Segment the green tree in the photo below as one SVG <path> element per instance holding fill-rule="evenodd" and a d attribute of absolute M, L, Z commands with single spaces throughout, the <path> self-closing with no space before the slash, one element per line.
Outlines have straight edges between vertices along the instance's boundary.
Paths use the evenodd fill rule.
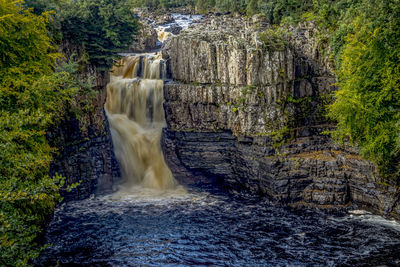
<path fill-rule="evenodd" d="M 27 8 L 32 8 L 33 13 L 39 15 L 46 11 L 55 10 L 59 4 L 59 3 L 65 1 L 69 1 L 67 0 L 24 0 L 24 6 L 29 7 Z"/>
<path fill-rule="evenodd" d="M 400 141 L 399 135 L 400 127 L 400 1 L 396 0 L 381 1 L 375 0 L 365 0 L 358 6 L 357 15 L 353 19 L 350 26 L 353 30 L 346 35 L 337 73 L 340 89 L 336 94 L 336 101 L 330 106 L 329 113 L 330 117 L 338 121 L 338 126 L 333 135 L 340 141 L 348 140 L 361 148 L 362 155 L 374 161 L 379 165 L 381 173 L 392 176 L 398 174 L 399 167 Z"/>
<path fill-rule="evenodd" d="M 210 11 L 214 8 L 215 4 L 215 1 L 211 0 L 197 0 L 196 2 L 196 6 L 199 12 L 204 14 Z"/>
<path fill-rule="evenodd" d="M 49 127 L 56 127 L 58 122 L 69 107 L 69 103 L 78 93 L 82 96 L 89 88 L 78 79 L 78 63 L 66 63 L 60 48 L 54 46 L 56 42 L 66 48 L 81 52 L 81 57 L 88 54 L 88 62 L 98 68 L 109 69 L 117 52 L 121 52 L 129 45 L 133 35 L 136 31 L 137 23 L 125 0 L 32 0 L 22 1 L 0 0 L 0 220 L 0 266 L 25 266 L 41 252 L 38 237 L 60 198 L 59 190 L 64 186 L 63 177 L 49 177 L 49 168 L 55 149 L 48 144 L 46 136 Z"/>
<path fill-rule="evenodd" d="M 259 13 L 258 6 L 258 0 L 250 0 L 247 5 L 246 10 L 246 11 L 247 16 L 252 16 L 258 13 Z"/>
<path fill-rule="evenodd" d="M 56 61 L 61 57 L 50 44 L 50 39 L 46 25 L 48 21 L 48 14 L 36 15 L 24 9 L 22 1 L 0 0 L 0 256 L 0 266 L 25 266 L 30 259 L 38 255 L 39 249 L 37 242 L 37 236 L 40 232 L 47 217 L 51 214 L 59 196 L 58 190 L 63 184 L 61 177 L 49 178 L 48 171 L 54 149 L 48 145 L 45 136 L 47 128 L 57 121 L 65 102 L 76 92 L 70 74 L 63 71 L 57 72 L 53 71 Z"/>
<path fill-rule="evenodd" d="M 312 10 L 313 2 L 317 2 L 312 0 L 260 0 L 258 4 L 258 8 L 262 14 L 266 17 L 269 22 L 273 24 L 278 24 L 284 19 L 285 19 L 293 23 L 300 21 L 301 15 L 307 11 Z"/>
<path fill-rule="evenodd" d="M 61 30 L 64 42 L 68 42 L 80 47 L 82 51 L 85 51 L 88 55 L 90 63 L 103 70 L 109 70 L 113 63 L 117 53 L 125 51 L 128 47 L 133 39 L 133 37 L 137 30 L 137 20 L 133 15 L 130 4 L 124 0 L 76 0 L 61 5 L 62 12 L 59 15 L 61 22 Z"/>

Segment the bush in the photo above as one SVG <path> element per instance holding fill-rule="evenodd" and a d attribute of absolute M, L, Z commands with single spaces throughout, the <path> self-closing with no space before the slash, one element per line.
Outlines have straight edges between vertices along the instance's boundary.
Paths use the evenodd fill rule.
<path fill-rule="evenodd" d="M 61 197 L 59 191 L 64 185 L 64 178 L 57 176 L 49 178 L 49 168 L 55 149 L 50 146 L 45 137 L 49 127 L 55 127 L 76 94 L 91 93 L 91 88 L 77 79 L 78 64 L 65 60 L 55 44 L 68 43 L 80 49 L 82 56 L 88 55 L 87 62 L 105 70 L 109 69 L 116 55 L 129 45 L 136 30 L 137 23 L 125 1 L 111 0 L 75 0 L 57 1 L 29 0 L 25 3 L 21 1 L 0 0 L 0 219 L 0 266 L 25 266 L 40 253 L 41 247 L 38 237 Z"/>
<path fill-rule="evenodd" d="M 337 73 L 340 89 L 336 94 L 336 99 L 329 109 L 329 116 L 338 121 L 338 126 L 333 135 L 340 141 L 348 140 L 352 143 L 360 147 L 363 156 L 374 161 L 379 165 L 381 173 L 391 176 L 398 175 L 400 144 L 399 134 L 400 130 L 400 38 L 400 2 L 396 0 L 381 1 L 375 0 L 371 1 L 367 0 L 359 4 L 357 12 L 350 25 L 353 30 L 344 37 L 343 51 L 339 57 L 339 67 Z"/>

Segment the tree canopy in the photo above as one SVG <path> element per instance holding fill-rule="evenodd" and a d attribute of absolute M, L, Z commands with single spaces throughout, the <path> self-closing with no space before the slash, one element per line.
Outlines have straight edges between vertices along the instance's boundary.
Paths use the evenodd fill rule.
<path fill-rule="evenodd" d="M 119 0 L 77 0 L 61 4 L 60 22 L 62 35 L 64 40 L 71 40 L 74 44 L 79 46 L 87 53 L 90 63 L 105 70 L 109 70 L 118 52 L 122 52 L 126 50 L 132 41 L 138 25 L 136 20 L 127 1 Z"/>
<path fill-rule="evenodd" d="M 23 8 L 21 1 L 0 0 L 0 147 L 0 255 L 0 265 L 6 266 L 25 265 L 29 259 L 37 255 L 38 251 L 35 239 L 40 230 L 45 216 L 51 213 L 58 197 L 58 189 L 62 184 L 62 180 L 58 178 L 50 178 L 48 174 L 49 165 L 52 159 L 51 154 L 53 150 L 46 141 L 45 134 L 48 127 L 53 124 L 63 105 L 74 92 L 69 73 L 52 71 L 57 59 L 61 57 L 51 44 L 46 25 L 48 21 L 48 14 L 36 15 L 30 11 Z"/>
<path fill-rule="evenodd" d="M 109 67 L 116 52 L 122 52 L 129 44 L 136 29 L 136 20 L 125 5 L 125 1 L 107 0 L 47 1 L 39 0 L 17 1 L 0 0 L 0 157 L 0 266 L 24 266 L 39 254 L 41 246 L 38 237 L 60 198 L 59 190 L 64 186 L 64 180 L 61 176 L 49 177 L 49 169 L 55 149 L 50 146 L 46 138 L 49 127 L 55 127 L 66 111 L 67 105 L 82 89 L 82 82 L 78 80 L 76 63 L 67 61 L 58 46 L 66 43 L 81 48 L 82 53 L 88 55 L 89 63 L 105 68 Z"/>
<path fill-rule="evenodd" d="M 62 176 L 49 177 L 49 166 L 55 151 L 46 140 L 46 133 L 50 127 L 54 127 L 65 111 L 67 103 L 81 90 L 82 84 L 77 78 L 77 64 L 66 61 L 60 51 L 66 46 L 76 46 L 85 62 L 104 70 L 109 70 L 117 53 L 126 49 L 137 30 L 138 24 L 130 9 L 131 5 L 144 6 L 156 9 L 189 5 L 203 12 L 235 12 L 248 15 L 261 14 L 271 24 L 293 24 L 305 20 L 314 20 L 323 39 L 329 43 L 331 56 L 335 61 L 339 90 L 334 93 L 334 102 L 328 107 L 328 116 L 338 124 L 332 136 L 340 142 L 349 142 L 359 147 L 363 156 L 377 163 L 382 176 L 399 179 L 400 144 L 400 0 L 318 0 L 106 0 L 0 0 L 0 207 L 0 266 L 23 266 L 29 264 L 29 260 L 37 256 L 40 250 L 38 239 L 47 217 L 52 213 L 57 202 L 60 198 L 59 190 L 64 184 Z"/>
<path fill-rule="evenodd" d="M 349 31 L 344 38 L 343 48 L 340 52 L 337 73 L 340 89 L 336 94 L 336 100 L 330 107 L 329 116 L 338 122 L 338 126 L 333 135 L 340 141 L 348 140 L 361 148 L 361 152 L 365 157 L 374 161 L 379 165 L 382 174 L 392 176 L 399 175 L 400 137 L 400 15 L 400 1 L 395 0 L 381 1 L 362 1 L 354 11 L 354 15 L 349 22 Z"/>

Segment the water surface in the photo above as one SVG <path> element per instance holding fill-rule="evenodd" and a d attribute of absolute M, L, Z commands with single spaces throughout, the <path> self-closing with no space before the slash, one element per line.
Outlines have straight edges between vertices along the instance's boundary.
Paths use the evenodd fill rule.
<path fill-rule="evenodd" d="M 308 210 L 294 211 L 271 204 L 266 200 L 247 197 L 235 197 L 223 193 L 189 189 L 189 193 L 174 193 L 155 196 L 150 192 L 118 199 L 108 196 L 66 203 L 57 209 L 54 219 L 47 231 L 46 240 L 54 245 L 45 251 L 40 261 L 44 265 L 54 264 L 58 261 L 62 266 L 244 266 L 400 266 L 400 224 L 371 215 L 356 216 L 350 215 L 341 216 Z"/>

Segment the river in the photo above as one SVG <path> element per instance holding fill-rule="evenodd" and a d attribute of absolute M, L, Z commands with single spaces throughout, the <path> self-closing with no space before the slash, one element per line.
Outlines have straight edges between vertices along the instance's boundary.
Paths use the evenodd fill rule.
<path fill-rule="evenodd" d="M 345 215 L 307 210 L 293 210 L 271 204 L 267 200 L 248 196 L 233 196 L 216 190 L 212 191 L 200 188 L 189 188 L 187 194 L 165 194 L 157 196 L 140 196 L 136 198 L 115 200 L 111 195 L 90 199 L 65 203 L 57 209 L 54 219 L 47 230 L 46 241 L 53 244 L 41 257 L 42 266 L 59 263 L 64 266 L 250 266 L 400 266 L 400 224 L 374 215 Z"/>

